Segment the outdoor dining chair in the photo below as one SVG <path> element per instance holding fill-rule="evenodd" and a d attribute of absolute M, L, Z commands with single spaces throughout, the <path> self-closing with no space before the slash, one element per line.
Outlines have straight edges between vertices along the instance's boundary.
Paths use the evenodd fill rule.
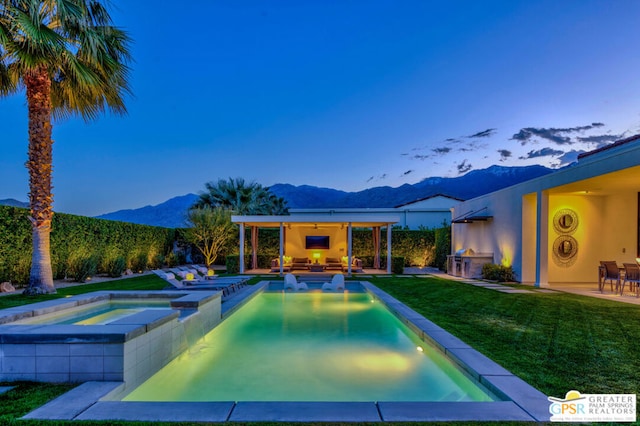
<path fill-rule="evenodd" d="M 624 280 L 622 284 L 622 288 L 620 294 L 623 295 L 624 288 L 627 282 L 629 282 L 629 289 L 632 293 L 635 287 L 636 294 L 636 298 L 640 296 L 640 266 L 636 263 L 623 263 L 624 270 L 625 272 L 624 276 Z"/>
<path fill-rule="evenodd" d="M 602 293 L 607 280 L 610 280 L 611 291 L 614 291 L 613 287 L 613 283 L 615 279 L 616 285 L 615 292 L 620 290 L 621 281 L 620 270 L 618 266 L 616 261 L 600 261 L 600 263 L 603 268 L 603 276 L 601 280 L 599 280 L 599 291 Z"/>

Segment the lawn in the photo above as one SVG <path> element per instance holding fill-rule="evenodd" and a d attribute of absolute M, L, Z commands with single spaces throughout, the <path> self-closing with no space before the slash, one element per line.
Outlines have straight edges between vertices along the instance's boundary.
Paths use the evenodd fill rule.
<path fill-rule="evenodd" d="M 567 391 L 574 389 L 584 393 L 640 393 L 640 353 L 637 346 L 640 341 L 640 306 L 564 293 L 543 293 L 509 294 L 437 278 L 370 279 L 373 283 L 458 337 L 549 396 L 564 397 Z"/>
<path fill-rule="evenodd" d="M 574 388 L 583 393 L 640 393 L 640 353 L 637 348 L 640 337 L 640 306 L 563 293 L 546 293 L 508 294 L 437 278 L 371 278 L 370 281 L 485 354 L 547 395 L 561 397 Z M 7 424 L 56 395 L 65 391 L 69 387 L 25 383 L 16 390 L 0 396 L 0 423 Z M 165 287 L 165 282 L 154 276 L 144 276 L 106 283 L 62 288 L 57 295 L 43 296 L 36 299 L 28 299 L 20 295 L 0 297 L 0 308 L 91 291 L 114 289 L 158 290 Z M 35 422 L 20 422 L 20 424 L 40 424 Z"/>

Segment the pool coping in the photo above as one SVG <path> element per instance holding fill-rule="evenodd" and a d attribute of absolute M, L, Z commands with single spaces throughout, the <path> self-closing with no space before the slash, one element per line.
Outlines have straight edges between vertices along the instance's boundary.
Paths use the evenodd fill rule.
<path fill-rule="evenodd" d="M 409 421 L 550 421 L 549 404 L 547 396 L 454 336 L 369 282 L 361 281 L 363 287 L 416 333 L 423 340 L 434 345 L 450 359 L 492 392 L 506 400 L 489 402 L 317 402 L 131 402 L 100 400 L 110 395 L 119 394 L 125 386 L 124 382 L 87 382 L 23 417 L 27 419 L 154 421 L 207 421 L 214 422 L 235 421 L 346 422 Z M 264 280 L 233 301 L 222 315 L 226 317 L 268 286 Z"/>

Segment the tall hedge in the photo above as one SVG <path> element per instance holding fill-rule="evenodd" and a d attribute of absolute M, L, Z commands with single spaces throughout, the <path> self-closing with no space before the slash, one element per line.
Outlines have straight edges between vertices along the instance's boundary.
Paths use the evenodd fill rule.
<path fill-rule="evenodd" d="M 107 267 L 117 258 L 124 257 L 127 267 L 140 270 L 149 265 L 160 255 L 164 256 L 170 252 L 175 238 L 175 230 L 171 229 L 91 218 L 60 213 L 56 213 L 53 218 L 51 236 L 51 254 L 54 279 L 69 277 L 77 263 L 81 263 L 92 257 L 97 263 L 97 273 L 108 273 Z M 15 284 L 27 284 L 29 276 L 32 249 L 31 225 L 28 218 L 29 214 L 28 209 L 4 206 L 0 206 L 0 282 L 10 281 Z"/>

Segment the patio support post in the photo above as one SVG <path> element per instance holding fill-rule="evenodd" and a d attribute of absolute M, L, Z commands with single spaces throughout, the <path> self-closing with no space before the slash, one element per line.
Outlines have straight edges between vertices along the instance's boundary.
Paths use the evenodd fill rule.
<path fill-rule="evenodd" d="M 254 225 L 254 226 L 251 227 L 251 235 L 252 257 L 252 268 L 250 268 L 254 270 L 258 268 L 257 256 L 258 242 L 258 227 Z"/>
<path fill-rule="evenodd" d="M 352 269 L 352 223 L 348 222 L 347 232 L 348 248 L 348 263 L 347 276 L 351 277 Z"/>
<path fill-rule="evenodd" d="M 548 191 L 537 191 L 536 219 L 536 266 L 535 287 L 548 286 L 548 232 L 549 200 L 549 195 Z"/>
<path fill-rule="evenodd" d="M 241 223 L 240 226 L 239 238 L 240 242 L 239 253 L 239 271 L 241 274 L 245 272 L 244 269 L 244 256 L 245 234 L 245 227 L 244 223 Z"/>
<path fill-rule="evenodd" d="M 284 254 L 283 247 L 284 233 L 284 229 L 283 222 L 280 222 L 279 233 L 279 262 L 280 270 L 279 272 L 280 276 L 283 276 L 283 258 Z"/>
<path fill-rule="evenodd" d="M 374 226 L 373 229 L 373 237 L 374 253 L 373 268 L 376 269 L 380 269 L 380 237 L 381 227 L 379 226 Z"/>
<path fill-rule="evenodd" d="M 391 228 L 392 230 L 391 224 L 387 224 L 387 273 L 391 275 L 391 258 L 392 260 L 391 253 Z"/>

